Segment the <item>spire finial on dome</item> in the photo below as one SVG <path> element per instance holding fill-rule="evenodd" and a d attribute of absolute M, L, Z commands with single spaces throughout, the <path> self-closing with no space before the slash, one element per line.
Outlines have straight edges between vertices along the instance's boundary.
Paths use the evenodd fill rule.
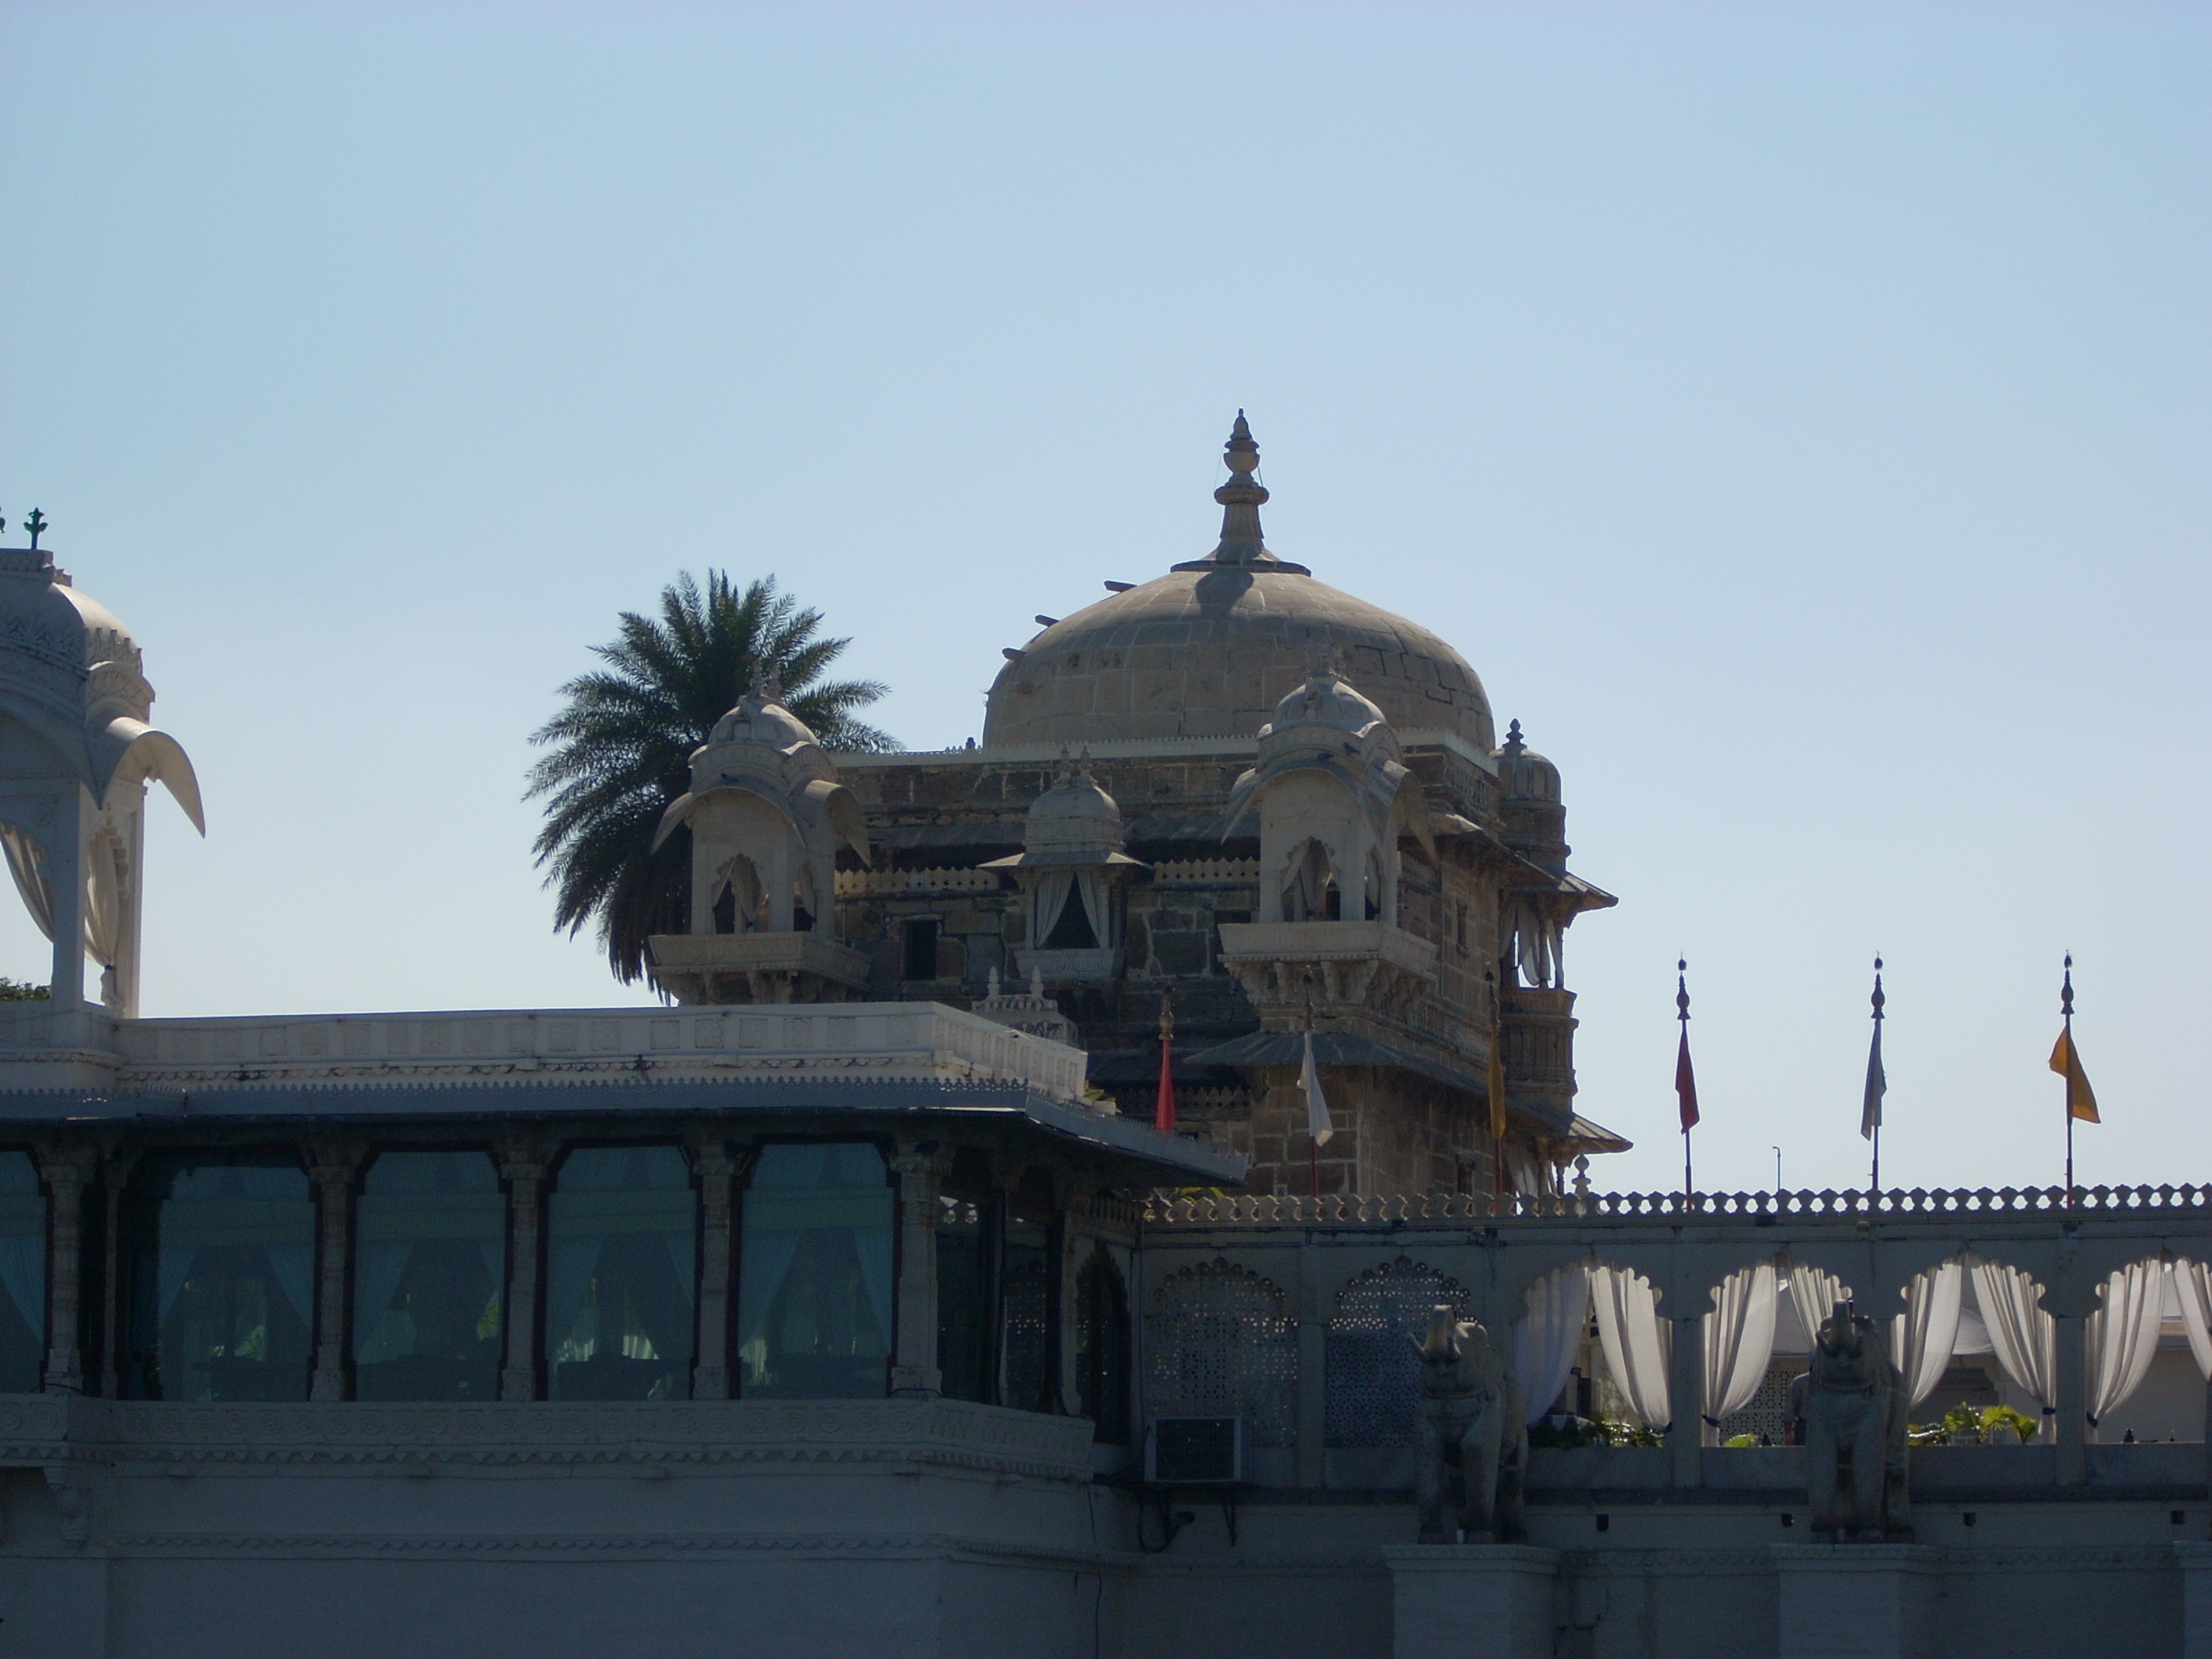
<path fill-rule="evenodd" d="M 1224 452 L 1224 462 L 1232 475 L 1231 481 L 1214 491 L 1214 498 L 1224 509 L 1220 543 L 1211 557 L 1217 562 L 1246 563 L 1273 557 L 1264 545 L 1258 508 L 1269 499 L 1269 492 L 1253 477 L 1259 465 L 1259 453 L 1243 410 L 1239 410 Z"/>
<path fill-rule="evenodd" d="M 1510 721 L 1508 736 L 1504 749 L 1508 755 L 1518 755 L 1525 752 L 1526 745 L 1519 720 L 1516 719 Z"/>

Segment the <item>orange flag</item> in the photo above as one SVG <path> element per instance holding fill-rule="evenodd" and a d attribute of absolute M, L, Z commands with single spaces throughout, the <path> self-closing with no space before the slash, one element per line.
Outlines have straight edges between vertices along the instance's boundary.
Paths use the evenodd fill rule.
<path fill-rule="evenodd" d="M 2100 1122 L 2096 1100 L 2072 1040 L 2069 1027 L 2063 1027 L 2049 1059 L 2049 1069 L 2066 1079 L 2066 1106 L 2070 1119 L 2093 1123 Z"/>

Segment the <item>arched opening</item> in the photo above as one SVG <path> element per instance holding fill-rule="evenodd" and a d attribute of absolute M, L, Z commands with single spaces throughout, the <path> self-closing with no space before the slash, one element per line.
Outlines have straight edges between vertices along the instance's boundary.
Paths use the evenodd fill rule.
<path fill-rule="evenodd" d="M 1288 861 L 1279 896 L 1283 920 L 1291 922 L 1341 920 L 1343 907 L 1337 872 L 1328 848 L 1317 839 L 1309 838 L 1299 845 Z"/>
<path fill-rule="evenodd" d="M 766 923 L 762 913 L 764 895 L 756 866 L 749 858 L 738 854 L 722 865 L 712 907 L 714 930 L 718 935 L 760 931 Z"/>
<path fill-rule="evenodd" d="M 1130 1351 L 1132 1331 L 1126 1287 L 1120 1272 L 1103 1247 L 1097 1247 L 1079 1275 L 1077 1285 L 1078 1316 L 1074 1334 L 1078 1409 L 1095 1424 L 1094 1437 L 1103 1444 L 1126 1445 L 1129 1439 L 1131 1377 Z"/>

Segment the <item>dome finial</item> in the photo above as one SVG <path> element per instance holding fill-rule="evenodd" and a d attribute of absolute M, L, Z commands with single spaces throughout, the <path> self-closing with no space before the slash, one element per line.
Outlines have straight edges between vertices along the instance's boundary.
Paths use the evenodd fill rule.
<path fill-rule="evenodd" d="M 1506 754 L 1516 756 L 1525 752 L 1526 745 L 1522 731 L 1521 724 L 1516 718 L 1510 721 L 1508 738 L 1504 748 Z"/>
<path fill-rule="evenodd" d="M 1224 462 L 1232 476 L 1231 481 L 1214 491 L 1214 498 L 1224 509 L 1220 543 L 1211 556 L 1215 562 L 1246 563 L 1273 558 L 1264 545 L 1258 508 L 1269 499 L 1269 491 L 1253 478 L 1259 464 L 1259 452 L 1243 410 L 1239 410 L 1224 452 Z"/>

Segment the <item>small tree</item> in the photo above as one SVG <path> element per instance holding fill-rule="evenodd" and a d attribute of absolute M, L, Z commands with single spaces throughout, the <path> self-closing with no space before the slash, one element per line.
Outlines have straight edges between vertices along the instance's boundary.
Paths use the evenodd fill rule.
<path fill-rule="evenodd" d="M 615 641 L 592 649 L 605 665 L 561 687 L 567 705 L 532 737 L 549 751 L 531 767 L 526 799 L 547 797 L 547 820 L 533 847 L 556 896 L 555 925 L 573 935 L 592 922 L 616 977 L 629 984 L 646 974 L 649 937 L 682 930 L 690 908 L 690 833 L 681 829 L 655 853 L 651 844 L 665 809 L 690 787 L 689 758 L 765 669 L 781 683 L 783 702 L 830 749 L 883 752 L 900 747 L 889 735 L 857 720 L 854 712 L 885 695 L 881 683 L 821 679 L 850 641 L 820 637 L 821 613 L 779 592 L 772 575 L 736 590 L 725 572 L 708 571 L 703 589 L 686 573 L 663 591 L 658 619 L 623 612 Z"/>

